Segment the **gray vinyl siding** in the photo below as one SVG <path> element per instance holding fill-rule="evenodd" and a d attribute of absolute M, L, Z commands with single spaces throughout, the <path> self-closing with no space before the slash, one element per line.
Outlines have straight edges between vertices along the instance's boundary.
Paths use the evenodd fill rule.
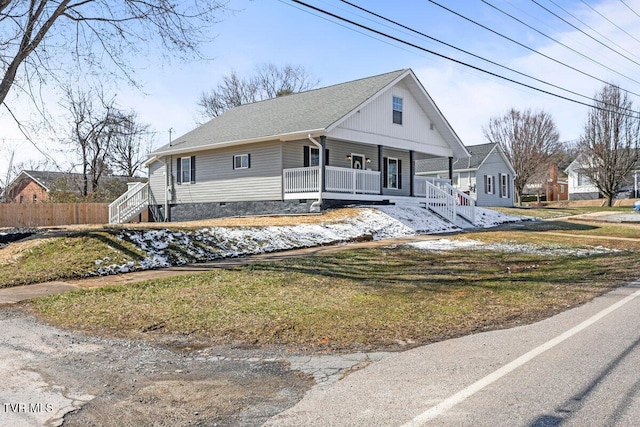
<path fill-rule="evenodd" d="M 166 187 L 165 180 L 165 164 L 161 161 L 156 161 L 149 165 L 149 169 L 148 173 L 149 177 L 149 187 L 151 191 L 151 204 L 161 204 L 165 203 L 165 191 Z"/>
<path fill-rule="evenodd" d="M 371 162 L 365 165 L 365 169 L 376 171 L 378 170 L 378 163 L 377 146 L 371 145 L 367 145 L 349 142 L 332 140 L 327 140 L 327 147 L 329 150 L 329 165 L 331 166 L 347 168 L 351 168 L 351 161 L 346 158 L 352 154 L 356 154 L 363 155 L 371 160 Z"/>
<path fill-rule="evenodd" d="M 349 142 L 332 140 L 326 140 L 326 147 L 329 151 L 329 165 L 337 167 L 351 168 L 351 162 L 346 158 L 352 154 L 361 154 L 372 161 L 366 165 L 366 169 L 378 171 L 378 165 L 377 146 L 367 145 Z M 316 146 L 308 140 L 283 142 L 283 167 L 286 169 L 304 167 L 304 146 Z"/>
<path fill-rule="evenodd" d="M 383 195 L 406 196 L 410 196 L 410 183 L 411 179 L 410 174 L 410 156 L 408 151 L 404 151 L 386 148 L 383 148 L 383 158 L 396 158 L 400 160 L 402 169 L 401 173 L 402 175 L 402 189 L 395 189 L 383 188 Z"/>
<path fill-rule="evenodd" d="M 502 157 L 495 151 L 488 156 L 478 170 L 476 183 L 477 187 L 477 202 L 478 206 L 513 206 L 514 195 L 513 180 L 513 174 L 505 163 Z M 500 196 L 500 174 L 509 175 L 509 197 L 504 198 Z M 485 176 L 493 176 L 494 184 L 494 189 L 493 194 L 485 194 Z"/>
<path fill-rule="evenodd" d="M 201 152 L 195 154 L 196 164 L 196 178 L 194 184 L 188 183 L 176 184 L 175 166 L 178 156 L 173 156 L 172 162 L 173 166 L 172 176 L 174 185 L 175 196 L 173 202 L 178 204 L 189 203 L 252 201 L 271 200 L 282 200 L 282 151 L 280 142 L 275 141 L 266 143 L 245 145 Z M 250 154 L 250 167 L 246 169 L 233 169 L 233 161 L 234 155 Z"/>

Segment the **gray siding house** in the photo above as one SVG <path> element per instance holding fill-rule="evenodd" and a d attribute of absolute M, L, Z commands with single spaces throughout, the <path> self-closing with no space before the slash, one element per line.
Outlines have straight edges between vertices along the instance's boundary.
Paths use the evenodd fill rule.
<path fill-rule="evenodd" d="M 468 158 L 467 150 L 412 71 L 407 69 L 236 107 L 202 125 L 151 153 L 147 162 L 149 173 L 148 197 L 151 212 L 159 220 L 187 220 L 237 215 L 290 213 L 316 211 L 331 206 L 352 203 L 389 203 L 425 197 L 424 178 L 416 177 L 415 165 L 418 160 L 438 157 L 451 158 Z"/>
<path fill-rule="evenodd" d="M 512 166 L 501 147 L 493 142 L 474 146 L 467 146 L 470 157 L 454 159 L 452 166 L 453 172 L 452 185 L 475 199 L 478 206 L 493 206 L 510 207 L 514 205 L 514 184 L 515 172 Z M 416 161 L 416 175 L 431 179 L 449 179 L 449 165 L 446 158 L 420 160 Z"/>

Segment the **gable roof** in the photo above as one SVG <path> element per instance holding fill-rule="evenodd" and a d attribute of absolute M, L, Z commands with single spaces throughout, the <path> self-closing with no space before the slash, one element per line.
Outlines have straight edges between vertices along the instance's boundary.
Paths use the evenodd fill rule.
<path fill-rule="evenodd" d="M 417 82 L 417 79 L 410 69 L 405 69 L 326 87 L 243 105 L 231 109 L 151 153 L 151 158 L 168 154 L 177 154 L 254 142 L 278 139 L 283 140 L 305 139 L 308 135 L 319 136 L 327 133 L 386 88 L 409 75 Z M 440 125 L 441 130 L 453 135 L 447 140 L 461 156 L 466 154 L 464 147 L 422 86 L 417 83 L 426 97 L 435 121 Z"/>
<path fill-rule="evenodd" d="M 453 166 L 454 170 L 474 170 L 478 169 L 490 154 L 497 149 L 497 143 L 487 143 L 485 144 L 475 145 L 466 147 L 471 156 L 467 158 L 458 158 L 454 159 Z M 431 159 L 416 160 L 416 173 L 425 172 L 448 172 L 448 158 L 435 158 Z"/>
<path fill-rule="evenodd" d="M 22 170 L 14 180 L 6 186 L 4 193 L 6 195 L 18 184 L 24 179 L 30 179 L 37 184 L 42 187 L 45 191 L 49 192 L 55 185 L 63 182 L 70 186 L 69 190 L 76 190 L 81 192 L 83 175 L 79 173 L 48 171 Z M 111 175 L 106 175 L 101 177 L 100 182 L 107 182 L 118 181 L 124 183 L 142 181 L 146 181 L 146 178 Z"/>

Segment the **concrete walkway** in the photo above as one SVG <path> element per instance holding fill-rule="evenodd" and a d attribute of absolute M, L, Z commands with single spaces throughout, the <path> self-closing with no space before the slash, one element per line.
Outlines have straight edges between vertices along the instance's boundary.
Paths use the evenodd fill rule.
<path fill-rule="evenodd" d="M 409 237 L 363 242 L 359 242 L 299 249 L 234 258 L 228 258 L 213 261 L 159 269 L 139 271 L 124 274 L 57 281 L 6 288 L 0 290 L 0 304 L 11 304 L 34 298 L 58 294 L 74 290 L 95 288 L 107 286 L 132 284 L 148 280 L 160 279 L 224 268 L 233 268 L 254 263 L 276 261 L 298 257 L 317 256 L 326 255 L 340 251 L 364 248 L 384 247 L 404 244 L 417 241 L 441 239 L 444 235 L 418 235 Z"/>

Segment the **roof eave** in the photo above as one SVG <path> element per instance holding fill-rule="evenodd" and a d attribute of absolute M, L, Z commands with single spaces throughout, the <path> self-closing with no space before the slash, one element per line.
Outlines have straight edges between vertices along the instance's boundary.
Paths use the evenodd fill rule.
<path fill-rule="evenodd" d="M 146 163 L 150 164 L 164 156 L 191 153 L 242 145 L 271 141 L 289 141 L 302 139 L 306 139 L 310 136 L 315 137 L 326 135 L 326 129 L 314 129 L 312 130 L 298 131 L 294 132 L 253 138 L 240 140 L 235 140 L 215 143 L 193 147 L 187 147 L 161 151 L 156 151 L 150 154 Z"/>

